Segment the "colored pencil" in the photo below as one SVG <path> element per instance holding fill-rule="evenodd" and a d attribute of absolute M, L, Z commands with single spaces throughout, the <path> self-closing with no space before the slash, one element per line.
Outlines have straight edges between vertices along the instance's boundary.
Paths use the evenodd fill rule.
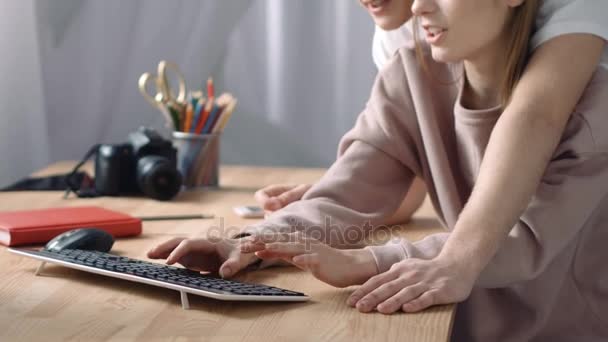
<path fill-rule="evenodd" d="M 214 98 L 210 96 L 205 106 L 203 111 L 198 120 L 195 131 L 196 134 L 201 134 L 204 126 L 208 118 L 210 113 L 213 108 L 214 102 Z"/>

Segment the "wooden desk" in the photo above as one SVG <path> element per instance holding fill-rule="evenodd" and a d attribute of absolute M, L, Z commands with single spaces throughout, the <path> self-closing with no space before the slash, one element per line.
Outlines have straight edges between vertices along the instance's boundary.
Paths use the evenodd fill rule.
<path fill-rule="evenodd" d="M 310 275 L 295 268 L 281 267 L 252 272 L 238 276 L 238 280 L 261 283 L 306 292 L 313 300 L 303 303 L 222 302 L 190 295 L 191 310 L 181 310 L 179 292 L 105 277 L 51 265 L 47 266 L 42 276 L 33 276 L 38 263 L 33 260 L 9 254 L 4 246 L 0 246 L 0 341 L 33 340 L 157 340 L 272 341 L 446 341 L 450 333 L 455 306 L 435 307 L 423 313 L 384 315 L 378 313 L 362 314 L 344 304 L 353 288 L 337 289 L 320 282 Z M 215 220 L 145 222 L 142 237 L 117 240 L 112 252 L 145 260 L 146 251 L 152 246 L 171 237 L 192 235 L 220 222 L 222 216 L 228 225 L 243 225 L 247 222 L 232 213 L 233 205 L 254 204 L 252 193 L 261 186 L 277 182 L 315 182 L 324 171 L 317 169 L 260 168 L 226 166 L 221 169 L 222 191 L 193 191 L 180 194 L 176 201 L 162 202 L 141 198 L 62 199 L 62 194 L 57 192 L 0 193 L 0 210 L 4 211 L 62 206 L 97 205 L 135 215 L 207 213 L 216 215 Z M 401 235 L 414 240 L 440 229 L 429 203 L 425 204 L 411 224 L 404 227 Z M 36 175 L 67 171 L 72 163 L 58 163 Z"/>

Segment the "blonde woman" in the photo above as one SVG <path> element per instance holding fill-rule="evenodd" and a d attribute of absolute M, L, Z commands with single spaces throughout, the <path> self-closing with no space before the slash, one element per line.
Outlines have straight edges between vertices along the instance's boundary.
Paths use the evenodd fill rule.
<path fill-rule="evenodd" d="M 244 252 L 254 252 L 262 259 L 283 259 L 311 272 L 322 281 L 339 287 L 362 284 L 348 300 L 362 312 L 376 310 L 388 314 L 400 310 L 412 312 L 437 304 L 460 302 L 453 336 L 456 341 L 602 341 L 608 339 L 608 268 L 604 244 L 608 237 L 608 141 L 608 71 L 602 67 L 598 68 L 576 107 L 532 197 L 505 235 L 489 226 L 469 230 L 466 241 L 455 238 L 467 202 L 479 180 L 478 175 L 490 137 L 505 106 L 515 94 L 515 88 L 527 61 L 527 49 L 538 3 L 533 0 L 415 0 L 412 10 L 425 34 L 425 42 L 419 43 L 423 58 L 418 58 L 414 44 L 402 47 L 380 72 L 369 102 L 354 127 L 341 141 L 339 158 L 324 177 L 307 192 L 302 199 L 274 213 L 265 222 L 246 229 L 256 237 L 241 246 Z M 418 242 L 395 241 L 386 245 L 347 250 L 337 249 L 346 240 L 336 239 L 332 229 L 344 232 L 353 227 L 377 228 L 394 210 L 417 176 L 424 181 L 434 206 L 448 232 L 430 236 Z M 495 250 L 487 255 L 487 246 L 474 250 L 462 247 L 486 241 L 496 243 Z M 499 193 L 485 208 L 502 208 Z M 459 80 L 455 85 L 445 80 Z"/>

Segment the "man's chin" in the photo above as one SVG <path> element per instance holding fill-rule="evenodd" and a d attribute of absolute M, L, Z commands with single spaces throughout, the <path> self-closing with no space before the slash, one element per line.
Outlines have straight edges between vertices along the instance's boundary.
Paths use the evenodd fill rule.
<path fill-rule="evenodd" d="M 379 19 L 375 19 L 375 24 L 382 29 L 386 31 L 396 30 L 397 29 L 401 27 L 401 26 L 405 23 L 397 20 L 393 20 L 386 18 L 381 18 Z"/>

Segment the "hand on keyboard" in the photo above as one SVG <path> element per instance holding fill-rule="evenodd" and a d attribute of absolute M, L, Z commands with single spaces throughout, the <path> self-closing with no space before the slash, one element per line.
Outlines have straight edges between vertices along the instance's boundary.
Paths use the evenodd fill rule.
<path fill-rule="evenodd" d="M 279 258 L 288 262 L 299 268 L 309 271 L 318 279 L 330 285 L 338 287 L 345 287 L 353 285 L 361 285 L 378 273 L 376 263 L 371 252 L 366 249 L 337 249 L 330 246 L 301 232 L 296 232 L 279 236 L 267 236 L 261 235 L 244 241 L 240 249 L 245 253 L 255 254 L 262 259 L 274 259 Z"/>
<path fill-rule="evenodd" d="M 236 239 L 215 238 L 211 239 L 201 238 L 174 238 L 158 245 L 148 252 L 148 257 L 152 259 L 166 259 L 166 263 L 170 265 L 178 263 L 189 269 L 198 271 L 217 272 L 224 278 L 230 277 L 259 259 L 252 253 L 247 254 L 241 252 L 241 241 Z"/>

